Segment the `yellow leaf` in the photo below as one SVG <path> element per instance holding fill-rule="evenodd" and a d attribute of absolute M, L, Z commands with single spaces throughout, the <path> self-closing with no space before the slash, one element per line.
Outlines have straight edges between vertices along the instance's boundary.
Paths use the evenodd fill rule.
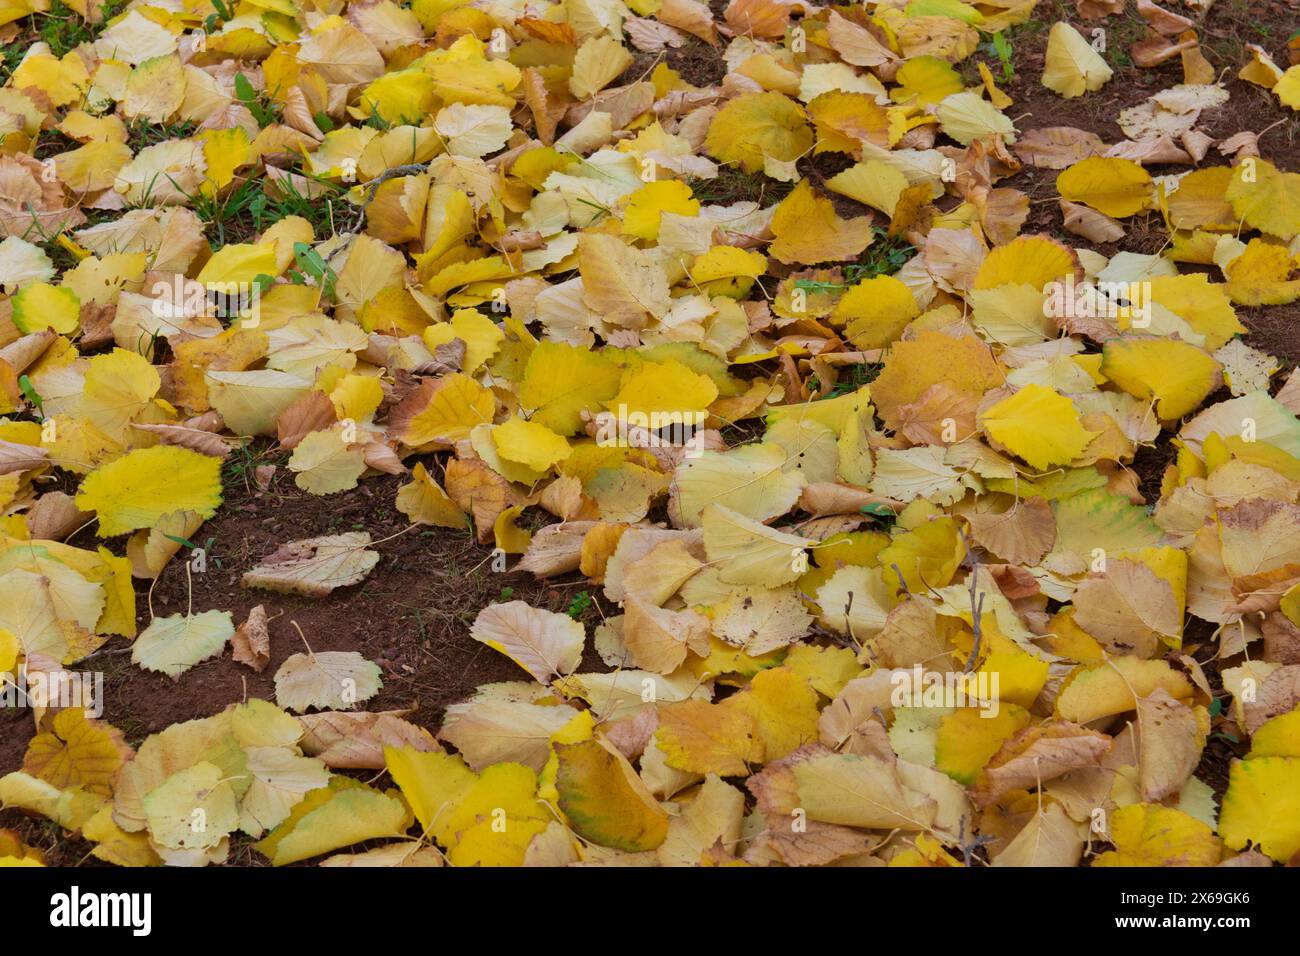
<path fill-rule="evenodd" d="M 1049 33 L 1041 84 L 1065 98 L 1075 98 L 1087 92 L 1099 90 L 1113 75 L 1113 71 L 1102 57 L 1074 27 L 1064 21 L 1054 24 Z"/>
<path fill-rule="evenodd" d="M 907 590 L 917 593 L 947 586 L 951 580 L 966 553 L 956 519 L 944 516 L 923 521 L 916 527 L 893 538 L 887 547 L 880 550 L 875 561 L 883 570 L 884 581 L 897 590 Z"/>
<path fill-rule="evenodd" d="M 206 518 L 212 516 L 221 502 L 220 460 L 175 446 L 158 446 L 133 451 L 95 470 L 86 477 L 76 498 L 77 508 L 97 513 L 100 537 L 108 537 L 150 526 L 164 515 L 178 511 L 194 511 Z"/>
<path fill-rule="evenodd" d="M 417 463 L 412 472 L 412 481 L 398 489 L 395 507 L 416 524 L 426 524 L 463 530 L 468 527 L 468 518 L 451 500 L 426 469 L 423 463 Z"/>
<path fill-rule="evenodd" d="M 155 368 L 137 353 L 117 348 L 112 353 L 92 358 L 86 374 L 81 410 L 85 417 L 101 431 L 125 445 L 129 443 L 128 423 L 143 413 L 160 387 L 161 379 Z"/>
<path fill-rule="evenodd" d="M 1215 166 L 1195 170 L 1179 180 L 1177 189 L 1164 200 L 1169 218 L 1174 228 L 1182 230 L 1199 229 L 1221 230 L 1226 231 L 1235 229 L 1237 218 L 1225 194 L 1234 174 L 1233 167 Z"/>
<path fill-rule="evenodd" d="M 1208 395 L 1220 386 L 1221 379 L 1219 363 L 1203 350 L 1193 345 L 1173 339 L 1141 338 L 1117 338 L 1104 343 L 1101 374 L 1125 391 L 1142 400 L 1156 399 L 1157 416 L 1163 420 L 1178 419 L 1195 410 Z"/>
<path fill-rule="evenodd" d="M 624 372 L 619 392 L 605 403 L 606 407 L 624 419 L 633 414 L 649 416 L 655 413 L 684 416 L 702 412 L 718 397 L 717 385 L 708 376 L 695 372 L 674 358 L 663 362 L 645 362 Z M 688 416 L 684 421 L 692 421 Z"/>
<path fill-rule="evenodd" d="M 68 335 L 77 330 L 80 324 L 80 301 L 76 293 L 70 288 L 56 287 L 44 282 L 37 282 L 27 285 L 16 293 L 11 300 L 13 324 L 23 333 L 37 332 L 48 328 L 60 334 Z"/>
<path fill-rule="evenodd" d="M 1293 110 L 1300 111 L 1300 65 L 1293 65 L 1283 73 L 1273 88 L 1274 93 L 1284 105 L 1288 106 Z"/>
<path fill-rule="evenodd" d="M 998 136 L 1008 142 L 1015 142 L 1015 127 L 1012 120 L 977 93 L 962 91 L 948 96 L 938 104 L 937 113 L 943 131 L 963 145 L 968 145 L 977 139 L 987 136 Z"/>
<path fill-rule="evenodd" d="M 873 94 L 835 89 L 821 93 L 808 104 L 808 114 L 818 133 L 817 152 L 836 151 L 857 155 L 861 150 L 863 141 L 884 148 L 889 146 L 889 114 L 876 101 Z"/>
<path fill-rule="evenodd" d="M 1259 727 L 1251 738 L 1251 749 L 1247 759 L 1254 759 L 1260 757 L 1300 757 L 1300 707 L 1289 712 L 1272 718 Z"/>
<path fill-rule="evenodd" d="M 538 778 L 531 768 L 515 763 L 501 763 L 487 767 L 480 776 L 469 770 L 459 756 L 385 746 L 385 758 L 388 769 L 406 797 L 426 833 L 449 850 L 449 859 L 456 866 L 521 866 L 529 842 L 551 817 L 537 798 Z"/>
<path fill-rule="evenodd" d="M 807 180 L 801 180 L 792 192 L 780 202 L 772 219 L 771 229 L 776 238 L 769 247 L 769 253 L 782 262 L 812 264 L 829 261 L 854 259 L 873 241 L 869 218 L 864 217 L 847 220 L 839 219 L 830 200 L 816 195 Z"/>
<path fill-rule="evenodd" d="M 95 844 L 92 854 L 99 859 L 117 866 L 132 867 L 157 866 L 162 865 L 162 859 L 150 845 L 148 833 L 129 833 L 121 829 L 113 819 L 112 805 L 106 805 L 82 826 L 82 836 Z"/>
<path fill-rule="evenodd" d="M 1097 433 L 1088 431 L 1082 427 L 1078 410 L 1070 399 L 1043 385 L 1031 383 L 987 409 L 980 416 L 980 424 L 991 438 L 1039 471 L 1044 471 L 1055 465 L 1069 464 L 1073 459 L 1080 457 Z"/>
<path fill-rule="evenodd" d="M 659 724 L 654 738 L 669 767 L 687 772 L 705 774 L 714 773 L 720 776 L 748 776 L 749 762 L 759 760 L 761 753 L 752 716 L 739 709 L 725 707 L 705 701 L 689 700 L 662 706 L 659 713 Z"/>
<path fill-rule="evenodd" d="M 636 190 L 628 197 L 623 216 L 622 233 L 639 239 L 654 240 L 658 238 L 661 218 L 665 212 L 688 217 L 698 216 L 700 204 L 694 197 L 689 185 L 671 179 L 648 183 Z"/>
<path fill-rule="evenodd" d="M 579 237 L 579 270 L 583 283 L 585 304 L 611 324 L 633 329 L 644 328 L 652 318 L 662 318 L 669 310 L 671 301 L 667 276 L 661 267 L 647 253 L 629 246 L 616 236 L 586 232 Z"/>
<path fill-rule="evenodd" d="M 79 192 L 88 192 L 111 188 L 122 168 L 133 159 L 131 149 L 125 143 L 114 140 L 92 140 L 79 148 L 56 154 L 53 159 L 59 177 L 69 189 Z"/>
<path fill-rule="evenodd" d="M 495 409 L 495 399 L 490 391 L 468 376 L 456 372 L 433 380 L 425 379 L 419 387 L 389 413 L 389 434 L 412 448 L 434 443 L 449 445 L 468 437 L 474 426 L 491 422 Z"/>
<path fill-rule="evenodd" d="M 978 674 L 989 674 L 997 699 L 1027 708 L 1032 707 L 1042 690 L 1049 676 L 1049 660 L 1037 654 L 1033 645 L 1028 645 L 1035 653 L 1025 649 L 1022 645 L 1002 634 L 998 627 L 997 615 L 985 613 L 982 619 L 983 635 L 982 660 L 976 674 L 967 676 L 967 695 L 976 696 L 979 687 Z M 955 636 L 953 641 L 959 661 L 967 659 L 973 650 L 973 632 L 965 631 Z"/>
<path fill-rule="evenodd" d="M 1116 849 L 1100 854 L 1093 866 L 1122 867 L 1151 866 L 1215 866 L 1220 860 L 1222 845 L 1209 826 L 1181 811 L 1154 804 L 1140 803 L 1122 807 L 1111 814 L 1109 836 Z"/>
<path fill-rule="evenodd" d="M 394 781 L 400 788 L 425 833 L 432 835 L 441 842 L 449 842 L 453 836 L 446 825 L 455 806 L 470 792 L 477 778 L 458 755 L 436 752 L 426 752 L 404 747 L 384 746 L 385 764 Z"/>
<path fill-rule="evenodd" d="M 0 628 L 0 674 L 13 671 L 18 658 L 22 651 L 22 646 L 17 637 L 13 632 L 5 628 Z"/>
<path fill-rule="evenodd" d="M 276 435 L 276 419 L 287 408 L 310 390 L 311 383 L 293 375 L 271 369 L 261 369 L 252 371 L 207 371 L 204 376 L 212 406 L 221 414 L 229 430 L 240 435 Z"/>
<path fill-rule="evenodd" d="M 213 847 L 237 828 L 239 821 L 236 796 L 231 781 L 223 777 L 221 768 L 205 759 L 169 776 L 142 799 L 150 836 L 160 847 L 189 850 Z M 204 827 L 193 826 L 194 819 L 202 819 Z"/>
<path fill-rule="evenodd" d="M 563 614 L 532 607 L 522 600 L 490 605 L 480 611 L 470 631 L 471 638 L 508 656 L 540 682 L 548 682 L 558 676 L 572 674 L 580 662 L 585 639 L 585 632 L 582 624 Z"/>
<path fill-rule="evenodd" d="M 983 261 L 976 275 L 973 288 L 977 290 L 991 289 L 1010 284 L 1026 284 L 1039 291 L 1049 283 L 1073 274 L 1078 281 L 1083 279 L 1083 271 L 1076 254 L 1068 247 L 1045 235 L 1018 236 L 1007 244 L 995 247 Z"/>
<path fill-rule="evenodd" d="M 222 130 L 204 130 L 198 136 L 203 142 L 207 179 L 203 185 L 204 194 L 212 195 L 232 182 L 236 170 L 252 161 L 251 142 L 246 131 L 237 126 Z"/>
<path fill-rule="evenodd" d="M 125 95 L 121 103 L 123 115 L 129 120 L 160 124 L 164 123 L 182 106 L 186 88 L 186 79 L 179 56 L 174 54 L 153 57 L 142 62 L 132 71 L 126 82 Z"/>
<path fill-rule="evenodd" d="M 508 554 L 522 554 L 527 551 L 532 538 L 532 532 L 519 528 L 516 522 L 523 510 L 522 506 L 515 506 L 506 509 L 499 514 L 494 522 L 493 531 L 496 547 L 501 551 Z"/>
<path fill-rule="evenodd" d="M 782 162 L 793 162 L 810 150 L 813 144 L 813 133 L 806 123 L 804 110 L 793 100 L 777 92 L 743 93 L 732 99 L 714 116 L 705 141 L 705 147 L 710 155 L 725 163 L 739 165 L 747 174 L 762 171 L 767 157 Z"/>
<path fill-rule="evenodd" d="M 721 504 L 710 504 L 702 510 L 701 516 L 706 554 L 717 565 L 720 578 L 727 583 L 772 586 L 794 582 L 807 568 L 804 549 L 814 544 L 812 540 L 772 529 Z"/>
<path fill-rule="evenodd" d="M 1082 203 L 1112 217 L 1123 218 L 1152 207 L 1154 200 L 1153 180 L 1145 168 L 1132 160 L 1108 157 L 1089 157 L 1070 166 L 1057 176 L 1057 190 L 1065 200 Z"/>
<path fill-rule="evenodd" d="M 565 439 L 544 425 L 514 416 L 492 430 L 492 438 L 497 451 L 506 460 L 520 464 L 537 471 L 544 471 L 569 457 L 573 450 Z"/>
<path fill-rule="evenodd" d="M 668 833 L 669 815 L 656 802 L 625 757 L 611 746 L 595 739 L 569 744 L 557 743 L 554 749 L 559 761 L 556 782 L 559 806 L 578 835 L 599 845 L 632 852 L 653 850 L 662 844 Z"/>
<path fill-rule="evenodd" d="M 831 190 L 873 207 L 892 217 L 900 197 L 910 184 L 906 175 L 896 167 L 877 159 L 869 159 L 845 170 L 826 180 L 826 186 Z"/>
<path fill-rule="evenodd" d="M 1157 276 L 1150 279 L 1150 300 L 1168 309 L 1184 320 L 1197 332 L 1205 336 L 1204 347 L 1209 350 L 1219 349 L 1236 335 L 1245 333 L 1247 329 L 1238 319 L 1229 299 L 1227 286 L 1211 282 L 1203 272 L 1173 276 Z"/>
<path fill-rule="evenodd" d="M 358 478 L 367 469 L 362 445 L 345 442 L 341 428 L 336 428 L 311 432 L 302 439 L 294 449 L 288 463 L 289 470 L 295 473 L 295 485 L 315 495 L 331 495 L 356 487 Z"/>
<path fill-rule="evenodd" d="M 226 611 L 211 610 L 197 614 L 178 614 L 154 618 L 149 625 L 136 639 L 132 646 L 132 661 L 140 667 L 175 677 L 202 661 L 220 654 L 235 631 L 232 615 Z"/>
<path fill-rule="evenodd" d="M 846 337 L 859 349 L 883 348 L 899 338 L 906 326 L 921 313 L 912 291 L 902 282 L 892 275 L 880 275 L 863 281 L 849 288 L 831 313 L 831 322 L 843 324 Z"/>
<path fill-rule="evenodd" d="M 582 430 L 582 411 L 596 411 L 617 393 L 623 372 L 615 359 L 606 353 L 554 341 L 541 341 L 529 357 L 518 392 L 520 402 L 524 408 L 532 410 L 529 419 L 560 434 L 570 435 Z"/>
<path fill-rule="evenodd" d="M 800 806 L 805 810 L 809 820 L 872 829 L 928 830 L 934 821 L 937 805 L 934 799 L 907 787 L 902 781 L 896 764 L 875 755 L 845 754 L 817 754 L 794 763 L 792 768 Z"/>
<path fill-rule="evenodd" d="M 870 386 L 870 393 L 884 422 L 891 428 L 898 429 L 904 423 L 900 413 L 904 405 L 916 401 L 932 386 L 943 383 L 958 393 L 980 397 L 986 392 L 1003 384 L 1004 376 L 987 345 L 972 336 L 955 337 L 941 332 L 926 330 L 911 338 L 893 343 L 880 374 Z"/>
<path fill-rule="evenodd" d="M 1300 758 L 1288 756 L 1252 756 L 1245 760 L 1234 760 L 1230 769 L 1228 789 L 1224 795 L 1219 830 L 1227 846 L 1233 849 L 1243 849 L 1252 842 L 1273 859 L 1285 863 L 1300 849 Z"/>
<path fill-rule="evenodd" d="M 725 453 L 705 452 L 697 457 L 685 459 L 678 468 L 674 479 L 677 508 L 683 527 L 699 526 L 701 511 L 711 503 L 717 503 L 756 520 L 764 521 L 786 513 L 798 499 L 805 482 L 802 475 L 794 469 L 786 470 L 788 455 L 784 449 L 776 445 L 759 444 L 740 447 Z"/>
<path fill-rule="evenodd" d="M 509 112 L 505 107 L 499 105 L 452 103 L 439 111 L 435 119 L 434 127 L 445 142 L 448 153 L 452 155 L 479 158 L 499 151 L 509 138 L 513 129 Z"/>
<path fill-rule="evenodd" d="M 391 125 L 417 121 L 433 112 L 437 101 L 434 78 L 421 69 L 406 69 L 389 72 L 368 84 L 352 112 L 361 114 L 361 119 L 376 114 Z"/>
<path fill-rule="evenodd" d="M 16 89 L 35 87 L 48 97 L 50 104 L 55 107 L 62 107 L 80 100 L 85 94 L 90 85 L 90 78 L 83 61 L 75 51 L 69 51 L 60 60 L 47 52 L 40 53 L 34 51 L 24 57 L 13 71 L 9 85 Z"/>
<path fill-rule="evenodd" d="M 1233 302 L 1250 306 L 1288 304 L 1300 297 L 1300 278 L 1291 279 L 1298 268 L 1287 248 L 1256 238 L 1250 240 L 1242 254 L 1228 263 L 1224 270 L 1227 280 L 1227 291 Z"/>
<path fill-rule="evenodd" d="M 714 294 L 740 297 L 748 292 L 756 278 L 767 270 L 767 259 L 761 253 L 732 246 L 715 246 L 696 259 L 690 270 L 692 280 Z"/>
<path fill-rule="evenodd" d="M 964 87 L 961 76 L 950 63 L 933 56 L 923 55 L 910 58 L 898 69 L 894 81 L 898 86 L 889 92 L 894 102 L 905 103 L 910 97 L 916 97 L 916 102 L 923 107 L 937 104 L 948 96 L 962 91 Z"/>
<path fill-rule="evenodd" d="M 488 317 L 474 309 L 458 309 L 452 316 L 449 322 L 432 324 L 423 331 L 424 343 L 432 350 L 457 338 L 465 343 L 466 351 L 461 371 L 472 375 L 497 353 L 505 336 L 504 330 Z"/>
<path fill-rule="evenodd" d="M 275 244 L 269 242 L 252 244 L 233 244 L 224 246 L 212 255 L 197 275 L 196 280 L 209 287 L 220 287 L 227 284 L 251 284 L 261 275 L 276 276 L 279 272 Z"/>
<path fill-rule="evenodd" d="M 87 719 L 81 707 L 70 707 L 55 714 L 49 730 L 34 736 L 29 743 L 23 762 L 23 770 L 62 789 L 74 786 L 107 796 L 111 796 L 114 776 L 124 762 L 125 746 L 115 739 L 116 731 L 108 725 Z"/>
<path fill-rule="evenodd" d="M 1289 240 L 1300 233 L 1300 174 L 1278 170 L 1273 164 L 1259 157 L 1249 157 L 1235 167 L 1225 194 L 1236 216 L 1254 228 L 1284 240 Z"/>
<path fill-rule="evenodd" d="M 287 820 L 254 846 L 272 859 L 273 865 L 281 866 L 328 853 L 339 848 L 368 840 L 401 835 L 409 825 L 409 813 L 399 799 L 350 781 L 354 786 L 339 785 L 337 790 L 320 789 L 309 793 Z"/>
<path fill-rule="evenodd" d="M 992 713 L 977 707 L 958 707 L 940 721 L 935 740 L 935 767 L 965 785 L 973 784 L 981 771 L 1006 740 L 1030 724 L 1031 716 L 1027 710 L 1012 703 L 998 708 Z"/>
<path fill-rule="evenodd" d="M 754 676 L 748 689 L 727 699 L 723 706 L 741 710 L 752 718 L 765 762 L 780 760 L 802 745 L 818 740 L 818 694 L 802 676 L 789 667 L 779 667 L 762 671 Z"/>
<path fill-rule="evenodd" d="M 1105 717 L 1132 711 L 1136 708 L 1136 697 L 1149 697 L 1156 689 L 1163 689 L 1173 697 L 1185 703 L 1192 699 L 1192 684 L 1163 660 L 1142 660 L 1124 655 L 1098 664 L 1080 667 L 1068 677 L 1056 701 L 1056 713 L 1064 719 L 1082 724 Z"/>
<path fill-rule="evenodd" d="M 343 377 L 330 391 L 330 399 L 334 406 L 336 415 L 340 421 L 350 419 L 356 422 L 366 421 L 372 416 L 382 402 L 384 397 L 383 388 L 379 377 L 367 375 L 350 374 Z"/>
<path fill-rule="evenodd" d="M 589 37 L 578 49 L 573 59 L 572 71 L 569 82 L 569 90 L 577 100 L 584 100 L 598 92 L 620 75 L 633 63 L 633 56 L 617 40 L 607 35 Z"/>

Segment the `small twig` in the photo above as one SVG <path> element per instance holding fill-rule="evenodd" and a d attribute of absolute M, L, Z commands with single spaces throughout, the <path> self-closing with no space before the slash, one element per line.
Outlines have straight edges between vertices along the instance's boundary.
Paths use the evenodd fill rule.
<path fill-rule="evenodd" d="M 890 564 L 898 579 L 899 585 L 903 592 L 910 597 L 911 593 L 903 574 L 898 564 L 896 562 Z"/>
<path fill-rule="evenodd" d="M 972 673 L 978 661 L 982 644 L 982 608 L 985 594 L 979 591 L 977 595 L 979 563 L 964 532 L 958 530 L 966 550 L 966 557 L 963 563 L 968 564 L 970 571 L 968 579 L 968 590 L 972 614 L 972 627 L 974 638 L 971 653 L 963 668 L 963 673 Z"/>
<path fill-rule="evenodd" d="M 986 835 L 978 835 L 967 841 L 965 833 L 967 818 L 963 816 L 960 823 L 958 836 L 965 866 L 970 869 L 976 851 L 984 846 L 997 842 L 996 838 Z"/>
<path fill-rule="evenodd" d="M 345 235 L 358 233 L 364 224 L 366 211 L 375 198 L 380 187 L 389 180 L 408 175 L 414 175 L 427 172 L 429 168 L 428 162 L 421 164 L 407 164 L 390 168 L 386 170 L 378 176 L 358 185 L 367 188 L 366 196 L 358 208 L 354 225 L 339 235 Z"/>

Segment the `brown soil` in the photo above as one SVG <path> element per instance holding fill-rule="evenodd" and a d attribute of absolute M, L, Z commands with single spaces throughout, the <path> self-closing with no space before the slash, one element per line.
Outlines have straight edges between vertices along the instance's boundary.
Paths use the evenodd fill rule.
<path fill-rule="evenodd" d="M 209 542 L 206 572 L 187 575 L 185 562 L 179 557 L 168 564 L 149 598 L 148 581 L 137 581 L 138 624 L 143 629 L 153 615 L 228 609 L 239 624 L 254 605 L 263 604 L 270 619 L 272 661 L 261 673 L 233 661 L 229 653 L 195 667 L 174 680 L 130 664 L 130 643 L 115 637 L 81 666 L 105 671 L 105 719 L 119 727 L 133 744 L 175 722 L 209 715 L 248 697 L 274 698 L 273 674 L 288 656 L 304 651 L 304 640 L 315 650 L 357 650 L 383 668 L 384 689 L 367 705 L 372 709 L 415 709 L 411 719 L 436 730 L 446 706 L 469 695 L 479 684 L 527 677 L 512 662 L 469 638 L 469 627 L 482 605 L 515 597 L 560 612 L 586 584 L 575 576 L 547 584 L 527 574 L 492 572 L 490 548 L 476 544 L 468 532 L 415 528 L 392 506 L 401 478 L 386 476 L 366 480 L 354 491 L 331 497 L 315 497 L 296 488 L 282 467 L 269 491 L 250 490 L 240 481 L 227 482 L 226 500 L 216 517 L 201 527 L 199 545 Z M 243 588 L 240 575 L 287 541 L 353 530 L 368 530 L 383 558 L 365 581 L 320 599 Z M 33 728 L 26 713 L 0 716 L 0 773 L 17 768 Z M 90 532 L 84 532 L 70 542 L 85 547 L 95 544 Z M 599 620 L 598 603 L 586 615 Z"/>
<path fill-rule="evenodd" d="M 275 699 L 274 674 L 288 656 L 305 651 L 304 639 L 313 651 L 356 650 L 382 667 L 383 689 L 365 705 L 370 710 L 411 709 L 409 719 L 436 732 L 447 706 L 465 698 L 484 683 L 528 678 L 510 659 L 471 639 L 468 631 L 479 609 L 497 600 L 518 599 L 556 611 L 565 611 L 576 594 L 586 589 L 594 601 L 582 618 L 590 629 L 606 610 L 599 592 L 577 574 L 546 583 L 526 573 L 492 571 L 492 548 L 477 545 L 468 532 L 413 527 L 393 505 L 402 478 L 387 476 L 365 480 L 355 491 L 320 498 L 299 490 L 282 466 L 269 490 L 260 492 L 238 479 L 226 480 L 226 500 L 216 517 L 202 526 L 195 544 L 208 545 L 207 572 L 188 574 L 181 555 L 169 563 L 152 593 L 152 611 L 157 615 L 227 609 L 240 624 L 254 605 L 263 604 L 270 619 L 271 660 L 261 673 L 234 661 L 229 651 L 172 679 L 131 664 L 130 642 L 117 637 L 77 667 L 104 672 L 104 719 L 120 729 L 132 745 L 176 722 L 209 716 L 247 698 Z M 364 582 L 315 599 L 243 588 L 241 575 L 287 541 L 354 530 L 368 530 L 382 558 Z M 29 711 L 0 711 L 0 774 L 18 769 L 34 728 Z M 13 811 L 0 811 L 0 827 L 17 827 L 32 844 L 53 851 L 49 862 L 75 862 L 81 853 L 49 827 Z M 150 622 L 149 581 L 137 581 L 137 618 L 140 629 Z M 86 531 L 69 541 L 84 548 L 96 545 L 93 533 Z M 606 670 L 595 651 L 589 651 L 584 670 Z M 124 543 L 109 542 L 120 553 Z"/>

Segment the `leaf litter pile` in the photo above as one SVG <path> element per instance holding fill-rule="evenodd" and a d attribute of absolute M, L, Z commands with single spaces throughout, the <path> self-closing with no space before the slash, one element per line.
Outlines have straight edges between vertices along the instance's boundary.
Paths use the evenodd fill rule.
<path fill-rule="evenodd" d="M 4 84 L 0 91 L 0 669 L 36 730 L 0 779 L 0 865 L 43 865 L 54 845 L 111 864 L 953 866 L 1271 865 L 1300 851 L 1300 383 L 1287 373 L 1300 294 L 1299 40 L 1219 43 L 1243 2 L 892 0 L 828 7 L 797 0 L 481 0 L 137 1 L 105 7 L 17 0 L 0 10 Z M 367 657 L 346 600 L 378 579 L 393 548 L 457 537 L 514 584 L 475 603 L 451 637 L 513 662 L 511 679 L 485 683 L 430 725 L 375 703 L 393 669 Z M 214 523 L 245 496 L 273 504 L 286 486 L 330 509 L 380 488 L 398 528 L 367 525 L 289 540 L 267 529 L 238 568 L 241 614 L 195 600 Z M 114 682 L 140 670 L 196 687 L 221 664 L 269 688 L 144 735 L 116 726 Z M 565 613 L 514 596 L 530 579 L 584 585 Z M 284 611 L 343 596 L 328 628 L 303 628 Z M 154 591 L 165 574 L 183 588 L 174 613 L 154 613 Z M 1258 342 L 1242 319 L 1283 333 Z M 437 601 L 462 601 L 452 574 Z"/>

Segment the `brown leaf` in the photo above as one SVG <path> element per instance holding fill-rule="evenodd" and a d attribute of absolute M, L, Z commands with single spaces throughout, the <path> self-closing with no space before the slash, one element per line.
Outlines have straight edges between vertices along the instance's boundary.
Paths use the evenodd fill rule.
<path fill-rule="evenodd" d="M 1099 766 L 1102 758 L 1111 748 L 1111 738 L 1104 734 L 1062 721 L 1023 729 L 1005 743 L 984 768 L 971 792 L 972 800 L 980 807 L 986 806 L 1008 791 L 1015 789 L 1036 789 L 1044 783 L 1073 770 Z"/>
<path fill-rule="evenodd" d="M 5 475 L 17 472 L 24 472 L 44 465 L 49 453 L 48 449 L 33 445 L 22 444 L 8 441 L 0 440 L 0 475 Z"/>
<path fill-rule="evenodd" d="M 1136 11 L 1155 32 L 1168 36 L 1175 36 L 1187 30 L 1194 29 L 1196 25 L 1194 21 L 1166 9 L 1148 0 L 1136 0 Z"/>
<path fill-rule="evenodd" d="M 1063 169 L 1086 158 L 1103 155 L 1107 147 L 1104 141 L 1093 133 L 1072 127 L 1064 126 L 1030 129 L 1021 136 L 1013 148 L 1015 152 L 1023 161 L 1039 167 L 1051 169 Z"/>
<path fill-rule="evenodd" d="M 1190 36 L 1184 35 L 1175 43 L 1157 34 L 1153 34 L 1131 45 L 1130 54 L 1136 66 L 1143 68 L 1153 68 L 1179 55 L 1185 49 L 1197 46 L 1199 42 L 1194 32 L 1189 31 Z"/>
<path fill-rule="evenodd" d="M 716 45 L 717 40 L 713 14 L 709 6 L 696 0 L 663 0 L 655 15 L 659 21 L 689 33 L 712 45 Z"/>
<path fill-rule="evenodd" d="M 1104 573 L 1092 575 L 1079 584 L 1074 597 L 1076 623 L 1114 653 L 1151 657 L 1159 647 L 1161 636 L 1173 638 L 1182 634 L 1183 614 L 1171 585 L 1139 560 L 1131 558 L 1111 558 Z"/>
<path fill-rule="evenodd" d="M 1162 687 L 1148 697 L 1137 697 L 1135 734 L 1139 758 L 1139 780 L 1143 800 L 1153 802 L 1162 800 L 1178 792 L 1199 764 L 1205 741 L 1205 734 L 1192 708 L 1176 700 Z"/>
<path fill-rule="evenodd" d="M 478 459 L 454 459 L 448 463 L 444 478 L 445 487 L 448 495 L 461 510 L 473 515 L 478 541 L 483 543 L 493 539 L 493 530 L 496 519 L 501 513 L 516 503 L 516 495 L 509 482 Z"/>
<path fill-rule="evenodd" d="M 178 446 L 210 456 L 225 459 L 230 453 L 235 441 L 207 431 L 179 425 L 133 423 L 134 428 L 154 434 L 159 438 L 162 444 Z"/>
<path fill-rule="evenodd" d="M 1052 547 L 1056 538 L 1056 523 L 1050 506 L 1044 498 L 1035 497 L 1019 501 L 1009 510 L 1000 514 L 980 512 L 967 514 L 974 539 L 986 549 L 1014 565 L 1034 566 L 1038 564 Z"/>
<path fill-rule="evenodd" d="M 337 415 L 334 405 L 328 396 L 318 389 L 312 389 L 283 409 L 276 421 L 277 436 L 282 447 L 291 451 L 308 433 L 329 429 L 337 420 Z"/>
<path fill-rule="evenodd" d="M 790 20 L 791 6 L 779 0 L 731 0 L 724 12 L 724 18 L 734 34 L 764 38 L 776 38 L 784 36 Z"/>
<path fill-rule="evenodd" d="M 891 66 L 900 63 L 900 58 L 891 49 L 866 27 L 854 22 L 832 9 L 829 15 L 827 35 L 831 48 L 836 51 L 844 62 L 859 66 L 872 67 Z M 891 77 L 881 75 L 885 80 Z"/>
<path fill-rule="evenodd" d="M 1076 0 L 1076 8 L 1080 16 L 1089 20 L 1098 20 L 1114 15 L 1123 13 L 1127 0 Z"/>
<path fill-rule="evenodd" d="M 1063 217 L 1064 229 L 1095 243 L 1115 242 L 1124 237 L 1125 230 L 1122 224 L 1101 212 L 1080 204 L 1061 199 L 1059 204 Z"/>
<path fill-rule="evenodd" d="M 326 711 L 296 716 L 306 731 L 300 742 L 304 754 L 320 758 L 326 765 L 336 769 L 362 769 L 381 770 L 385 768 L 384 747 L 408 748 L 423 752 L 442 752 L 442 748 L 430 732 L 403 719 L 411 710 L 398 710 L 379 712 Z"/>
<path fill-rule="evenodd" d="M 77 508 L 73 497 L 57 490 L 44 493 L 27 512 L 26 521 L 31 538 L 61 541 L 73 532 L 87 523 L 94 516 Z"/>
<path fill-rule="evenodd" d="M 233 659 L 244 664 L 260 673 L 269 662 L 270 656 L 267 616 L 264 606 L 259 604 L 251 609 L 246 620 L 238 626 L 232 638 Z"/>
<path fill-rule="evenodd" d="M 1272 718 L 1292 711 L 1300 701 L 1300 665 L 1292 664 L 1283 666 L 1272 672 L 1258 687 L 1255 700 L 1244 702 L 1243 707 L 1246 729 L 1252 736 L 1265 723 Z"/>

